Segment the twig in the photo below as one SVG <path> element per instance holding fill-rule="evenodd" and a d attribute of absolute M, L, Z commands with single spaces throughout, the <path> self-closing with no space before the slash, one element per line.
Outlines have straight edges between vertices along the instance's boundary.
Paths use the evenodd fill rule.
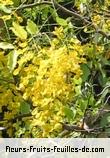
<path fill-rule="evenodd" d="M 14 117 L 12 120 L 21 119 L 27 117 L 31 117 L 32 116 L 31 113 L 26 113 L 28 114 L 22 114 Z"/>
<path fill-rule="evenodd" d="M 58 3 L 54 0 L 52 0 L 52 2 L 45 1 L 38 3 L 38 2 L 26 5 L 23 5 L 17 8 L 13 8 L 13 10 L 19 10 L 27 8 L 31 8 L 37 6 L 48 4 L 46 5 L 52 5 L 53 7 L 53 3 L 55 7 L 60 9 L 61 11 L 66 13 L 68 16 L 72 16 L 77 18 L 84 22 L 86 24 L 92 25 L 90 26 L 93 27 L 97 33 L 101 34 L 102 35 L 108 39 L 110 39 L 110 35 L 104 32 L 100 29 L 94 24 L 90 21 L 86 19 L 88 18 L 84 17 L 77 13 L 73 11 L 71 11 L 67 9 Z"/>
<path fill-rule="evenodd" d="M 110 113 L 110 110 L 106 109 L 105 110 L 103 106 L 101 109 L 100 108 L 95 118 L 93 119 L 91 124 L 94 125 L 101 117 L 107 113 Z"/>
<path fill-rule="evenodd" d="M 92 133 L 95 132 L 101 132 L 103 130 L 110 128 L 110 125 L 108 126 L 103 127 L 91 128 L 87 130 L 80 127 L 76 125 L 73 125 L 63 124 L 64 131 L 65 130 L 71 131 L 80 132 Z"/>
<path fill-rule="evenodd" d="M 103 12 L 106 12 L 110 14 L 110 11 L 109 10 L 101 9 Z"/>
<path fill-rule="evenodd" d="M 0 124 L 4 124 L 5 121 L 6 123 L 12 121 L 16 121 L 14 120 L 21 119 L 27 117 L 31 117 L 32 116 L 31 113 L 27 113 L 29 114 L 21 114 L 17 116 L 15 116 L 15 117 L 8 120 L 7 119 L 1 120 L 0 119 Z"/>
<path fill-rule="evenodd" d="M 24 5 L 22 5 L 16 8 L 11 9 L 13 10 L 20 10 L 28 8 L 30 8 L 42 5 L 52 5 L 52 3 L 47 1 L 43 1 L 43 2 L 38 3 L 40 2 L 38 2 L 30 4 Z"/>
<path fill-rule="evenodd" d="M 102 95 L 105 91 L 106 89 L 110 88 L 110 85 L 108 85 L 101 91 L 102 92 L 97 95 L 98 96 Z"/>
<path fill-rule="evenodd" d="M 12 80 L 8 80 L 4 78 L 0 78 L 1 81 L 14 84 L 14 81 Z"/>
<path fill-rule="evenodd" d="M 58 136 L 58 138 L 62 138 L 63 136 L 63 138 L 67 135 L 71 133 L 67 130 L 65 130 L 61 132 Z"/>
<path fill-rule="evenodd" d="M 105 33 L 105 32 L 100 29 L 99 29 L 94 25 L 93 25 L 95 29 L 96 31 L 97 29 L 97 32 L 105 37 L 110 40 L 110 34 Z"/>
<path fill-rule="evenodd" d="M 69 10 L 59 4 L 54 0 L 53 0 L 53 4 L 54 3 L 56 7 L 58 7 L 64 12 L 71 16 L 75 17 L 81 20 L 86 24 L 91 25 L 91 27 L 92 27 L 97 31 L 95 32 L 99 33 L 108 39 L 110 39 L 110 35 L 108 35 L 108 34 L 104 32 L 100 29 L 94 24 L 92 22 L 88 21 L 86 17 L 84 17 L 77 13 Z"/>

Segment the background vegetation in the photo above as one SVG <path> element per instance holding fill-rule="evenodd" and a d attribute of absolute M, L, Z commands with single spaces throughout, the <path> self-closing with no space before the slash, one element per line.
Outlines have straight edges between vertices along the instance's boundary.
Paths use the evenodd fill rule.
<path fill-rule="evenodd" d="M 48 0 L 44 1 L 40 0 L 0 0 L 0 136 L 3 137 L 60 137 L 110 137 L 110 65 L 110 4 L 110 0 Z"/>

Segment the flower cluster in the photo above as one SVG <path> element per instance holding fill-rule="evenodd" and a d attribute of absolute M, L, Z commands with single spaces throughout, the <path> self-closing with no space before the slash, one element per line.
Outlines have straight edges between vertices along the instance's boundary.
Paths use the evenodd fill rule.
<path fill-rule="evenodd" d="M 7 121 L 9 121 L 9 122 L 20 113 L 20 102 L 22 101 L 22 97 L 19 92 L 18 92 L 14 83 L 13 77 L 11 73 L 10 74 L 9 70 L 7 66 L 7 63 L 8 59 L 6 55 L 3 54 L 5 53 L 1 51 L 0 54 L 0 110 L 1 118 L 4 122 L 3 126 L 7 128 L 8 127 L 7 132 L 11 138 L 12 136 L 12 134 L 13 124 L 8 123 L 7 125 Z"/>
<path fill-rule="evenodd" d="M 76 92 L 76 88 L 78 85 L 78 80 L 81 79 L 82 72 L 80 66 L 80 64 L 85 62 L 85 59 L 83 57 L 84 52 L 83 51 L 83 47 L 79 44 L 74 43 L 75 40 L 71 39 L 72 40 L 68 41 L 68 46 L 65 45 L 61 43 L 61 38 L 60 38 L 58 33 L 62 34 L 62 38 L 64 37 L 63 33 L 63 29 L 58 28 L 53 32 L 59 37 L 54 39 L 53 40 L 50 47 L 39 48 L 39 51 L 29 52 L 26 51 L 21 57 L 18 61 L 18 68 L 14 71 L 14 75 L 18 75 L 19 73 L 20 77 L 21 75 L 20 82 L 18 89 L 23 92 L 23 99 L 27 100 L 31 100 L 33 105 L 32 110 L 33 108 L 32 113 L 33 119 L 31 123 L 32 131 L 34 131 L 34 135 L 37 137 L 52 137 L 62 129 L 61 122 L 63 122 L 65 117 L 64 109 L 67 104 L 73 100 L 75 95 L 77 95 Z M 35 128 L 36 130 L 36 136 L 35 133 Z M 55 40 L 57 40 L 56 44 Z M 79 49 L 80 47 L 80 51 L 79 53 Z M 21 71 L 17 71 L 20 70 L 21 68 Z M 15 73 L 18 72 L 17 74 Z"/>
<path fill-rule="evenodd" d="M 11 0 L 0 0 L 0 3 L 4 5 L 12 5 L 13 3 L 13 1 Z"/>

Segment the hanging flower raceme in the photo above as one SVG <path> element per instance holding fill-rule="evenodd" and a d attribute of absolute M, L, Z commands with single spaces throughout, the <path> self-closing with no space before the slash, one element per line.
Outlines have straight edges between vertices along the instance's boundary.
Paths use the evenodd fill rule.
<path fill-rule="evenodd" d="M 80 55 L 81 51 L 83 52 L 82 46 L 74 43 L 73 40 L 68 41 L 68 46 L 61 44 L 61 38 L 57 38 L 53 39 L 53 40 L 50 47 L 48 47 L 40 48 L 38 52 L 34 53 L 32 52 L 28 52 L 24 53 L 22 57 L 18 60 L 19 67 L 17 68 L 22 67 L 22 70 L 19 72 L 21 77 L 20 81 L 19 88 L 23 93 L 23 98 L 26 100 L 31 100 L 33 104 L 32 113 L 33 119 L 31 123 L 32 131 L 34 131 L 34 135 L 37 137 L 54 137 L 57 132 L 61 131 L 61 127 L 62 127 L 60 123 L 64 121 L 65 117 L 65 111 L 64 113 L 65 106 L 67 106 L 69 102 L 71 102 L 76 94 L 76 87 L 78 86 L 76 81 L 81 80 L 82 70 L 81 72 L 80 64 L 85 62 L 85 60 L 81 54 Z M 58 37 L 58 33 L 62 34 L 62 38 L 64 38 L 63 31 L 63 29 L 62 29 L 55 30 Z M 30 59 L 31 62 L 27 61 L 27 57 L 24 57 L 28 55 L 29 54 L 33 54 Z M 54 42 L 55 40 L 59 41 L 55 44 Z M 79 46 L 81 50 L 79 54 Z M 25 64 L 28 62 L 30 64 Z M 35 128 L 36 130 L 36 135 L 35 132 Z"/>

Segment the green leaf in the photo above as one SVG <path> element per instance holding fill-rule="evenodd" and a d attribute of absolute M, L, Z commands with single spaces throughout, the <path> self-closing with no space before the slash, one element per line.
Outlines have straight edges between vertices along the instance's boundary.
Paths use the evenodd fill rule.
<path fill-rule="evenodd" d="M 80 3 L 84 3 L 87 4 L 87 0 L 80 0 Z"/>
<path fill-rule="evenodd" d="M 12 13 L 11 12 L 11 9 L 8 8 L 2 4 L 0 4 L 0 10 L 8 14 Z"/>
<path fill-rule="evenodd" d="M 75 89 L 76 95 L 80 95 L 81 93 L 81 86 L 79 85 L 80 86 L 76 86 Z"/>
<path fill-rule="evenodd" d="M 14 46 L 12 44 L 5 42 L 0 42 L 0 48 L 5 50 L 8 49 L 14 49 Z"/>
<path fill-rule="evenodd" d="M 74 117 L 73 109 L 72 111 L 69 107 L 65 107 L 64 110 L 64 112 L 66 116 L 68 119 L 68 121 L 72 120 Z"/>
<path fill-rule="evenodd" d="M 110 113 L 106 114 L 102 117 L 100 124 L 101 127 L 105 127 L 105 130 L 106 135 L 110 136 L 110 128 L 106 128 L 106 126 L 109 126 L 110 124 Z M 103 131 L 102 130 L 102 132 L 103 132 Z"/>
<path fill-rule="evenodd" d="M 83 100 L 85 99 L 81 100 L 80 99 L 79 104 L 80 108 L 83 113 L 87 107 L 88 103 L 88 100 Z"/>
<path fill-rule="evenodd" d="M 98 1 L 100 5 L 104 5 L 105 0 L 98 0 Z"/>
<path fill-rule="evenodd" d="M 13 71 L 16 65 L 17 61 L 18 54 L 15 52 L 17 51 L 13 51 L 9 53 L 8 56 L 8 64 L 7 62 L 8 68 L 11 70 L 9 71 Z"/>
<path fill-rule="evenodd" d="M 106 115 L 102 117 L 100 124 L 102 127 L 106 126 L 110 124 L 110 113 L 106 114 L 104 114 Z"/>
<path fill-rule="evenodd" d="M 77 85 L 81 85 L 82 81 L 82 79 L 80 77 L 79 79 L 73 78 L 74 83 Z"/>
<path fill-rule="evenodd" d="M 56 18 L 56 22 L 60 25 L 63 26 L 67 26 L 68 25 L 66 20 L 63 19 L 57 16 Z"/>
<path fill-rule="evenodd" d="M 90 74 L 90 70 L 87 64 L 83 64 L 82 63 L 81 68 L 83 72 L 82 79 L 83 82 L 87 81 Z"/>
<path fill-rule="evenodd" d="M 11 28 L 14 34 L 22 40 L 28 39 L 27 38 L 27 33 L 23 27 L 24 26 L 20 26 L 18 23 L 14 22 L 13 23 L 13 27 Z"/>
<path fill-rule="evenodd" d="M 38 33 L 38 27 L 37 26 L 33 21 L 29 20 L 28 20 L 26 28 L 27 30 L 30 34 L 34 34 Z"/>
<path fill-rule="evenodd" d="M 99 84 L 103 87 L 107 81 L 106 75 L 104 71 L 101 72 L 100 70 L 101 73 L 99 73 L 98 78 Z"/>
<path fill-rule="evenodd" d="M 20 110 L 21 114 L 28 114 L 30 111 L 30 104 L 25 101 L 22 101 L 21 103 Z"/>
<path fill-rule="evenodd" d="M 20 5 L 21 1 L 22 0 L 12 0 L 14 4 L 14 7 L 18 7 Z"/>
<path fill-rule="evenodd" d="M 110 65 L 110 61 L 103 57 L 101 57 L 102 63 L 104 65 Z"/>

